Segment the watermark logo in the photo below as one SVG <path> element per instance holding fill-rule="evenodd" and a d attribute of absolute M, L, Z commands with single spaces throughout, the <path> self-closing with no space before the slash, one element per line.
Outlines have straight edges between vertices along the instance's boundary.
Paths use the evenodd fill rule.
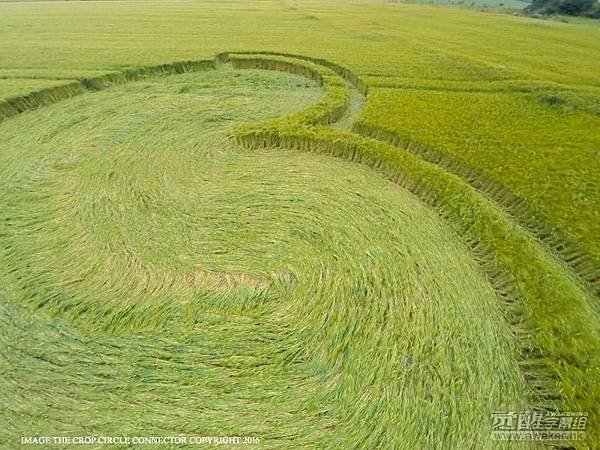
<path fill-rule="evenodd" d="M 588 413 L 584 412 L 542 411 L 526 411 L 520 412 L 508 411 L 506 412 L 495 412 L 491 413 L 492 425 L 492 439 L 500 441 L 524 441 L 528 440 L 545 441 L 567 441 L 584 440 L 586 436 L 585 430 L 587 425 Z"/>

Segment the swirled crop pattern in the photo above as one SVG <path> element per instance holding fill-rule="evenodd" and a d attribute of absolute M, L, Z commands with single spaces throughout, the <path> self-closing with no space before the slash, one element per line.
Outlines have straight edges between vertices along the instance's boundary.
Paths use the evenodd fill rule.
<path fill-rule="evenodd" d="M 546 295 L 533 279 L 524 281 L 518 258 L 511 265 L 501 239 L 505 216 L 458 179 L 383 143 L 324 126 L 336 122 L 352 122 L 353 99 L 367 92 L 344 69 L 315 60 L 257 53 L 248 55 L 220 54 L 214 64 L 166 66 L 84 81 L 66 91 L 65 100 L 25 114 L 18 113 L 54 101 L 61 92 L 15 101 L 0 129 L 4 149 L 0 155 L 0 286 L 4 391 L 0 415 L 12 440 L 33 430 L 65 436 L 86 429 L 97 435 L 174 434 L 260 436 L 266 448 L 489 448 L 490 410 L 519 409 L 564 400 L 554 391 L 572 372 L 536 362 L 563 351 L 569 328 L 547 338 L 540 316 L 528 295 Z M 527 235 L 512 230 L 508 244 L 516 246 L 561 282 L 573 301 L 589 309 L 587 287 Z M 441 186 L 468 206 L 452 210 L 441 193 Z M 532 338 L 525 334 L 536 325 L 541 331 Z M 364 164 L 332 158 L 325 151 Z M 592 330 L 578 339 L 598 339 Z M 571 362 L 578 365 L 580 355 L 573 351 Z"/>

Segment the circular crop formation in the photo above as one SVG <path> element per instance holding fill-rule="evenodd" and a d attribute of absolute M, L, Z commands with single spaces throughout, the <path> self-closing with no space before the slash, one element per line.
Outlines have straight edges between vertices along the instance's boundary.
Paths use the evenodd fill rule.
<path fill-rule="evenodd" d="M 597 371 L 583 373 L 536 363 L 573 348 L 568 331 L 527 335 L 527 330 L 542 326 L 529 294 L 541 298 L 544 290 L 522 272 L 542 266 L 545 283 L 559 283 L 566 297 L 588 303 L 591 293 L 561 264 L 543 252 L 535 240 L 510 228 L 511 261 L 501 243 L 505 216 L 453 176 L 393 147 L 347 131 L 366 90 L 347 72 L 324 61 L 260 54 L 219 55 L 214 64 L 167 66 L 82 81 L 59 103 L 52 93 L 39 97 L 51 105 L 20 115 L 33 100 L 24 98 L 14 117 L 1 123 L 0 185 L 0 341 L 7 364 L 0 374 L 8 393 L 0 417 L 12 437 L 51 431 L 55 434 L 136 435 L 257 436 L 267 448 L 488 448 L 490 444 L 490 411 L 525 410 L 533 405 L 581 405 L 562 386 L 593 384 Z M 583 356 L 572 350 L 569 361 L 575 366 Z M 530 256 L 529 267 L 520 266 L 519 254 Z M 582 338 L 594 343 L 598 333 Z"/>

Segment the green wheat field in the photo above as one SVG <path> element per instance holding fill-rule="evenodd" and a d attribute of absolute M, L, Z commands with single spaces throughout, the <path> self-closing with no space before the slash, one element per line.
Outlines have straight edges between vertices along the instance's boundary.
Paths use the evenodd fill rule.
<path fill-rule="evenodd" d="M 299 0 L 126 1 L 0 1 L 0 448 L 253 448 L 276 449 L 600 449 L 600 28 L 591 19 L 568 23 L 448 6 L 370 1 Z M 504 441 L 494 439 L 494 413 L 585 413 L 582 439 Z M 108 445 L 102 437 L 181 436 L 188 441 L 138 444 L 121 440 Z M 240 443 L 192 445 L 191 436 L 244 437 Z M 47 437 L 95 437 L 88 445 L 43 440 Z"/>

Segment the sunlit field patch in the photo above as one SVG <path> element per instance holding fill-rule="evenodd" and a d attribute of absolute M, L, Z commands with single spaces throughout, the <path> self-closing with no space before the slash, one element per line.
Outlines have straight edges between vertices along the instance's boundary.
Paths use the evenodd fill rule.
<path fill-rule="evenodd" d="M 404 139 L 441 150 L 503 184 L 524 198 L 552 223 L 571 233 L 593 253 L 599 257 L 600 214 L 598 209 L 600 166 L 597 162 L 600 145 L 600 118 L 594 109 L 595 104 L 574 93 L 545 94 L 541 91 L 529 93 L 501 92 L 460 92 L 443 89 L 413 89 L 372 89 L 363 119 L 367 123 L 396 133 Z"/>

